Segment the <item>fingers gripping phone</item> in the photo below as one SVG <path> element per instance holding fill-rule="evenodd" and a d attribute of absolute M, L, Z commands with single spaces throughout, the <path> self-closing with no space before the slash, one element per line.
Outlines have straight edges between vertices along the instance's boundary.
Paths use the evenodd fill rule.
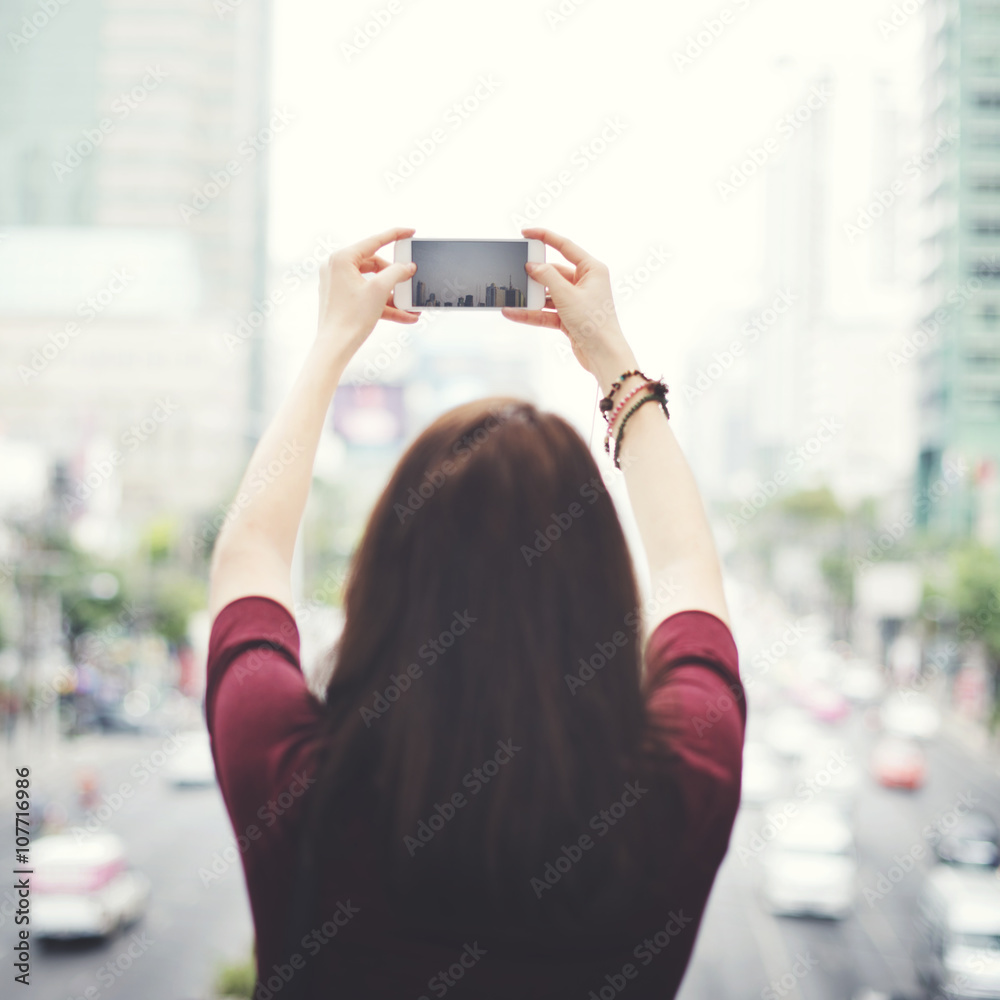
<path fill-rule="evenodd" d="M 395 285 L 393 300 L 397 308 L 409 311 L 436 310 L 450 308 L 497 309 L 507 306 L 532 309 L 542 309 L 545 301 L 544 286 L 529 278 L 524 268 L 525 262 L 544 262 L 544 245 L 541 240 L 521 239 L 482 240 L 409 238 L 395 242 L 394 262 L 416 263 L 416 270 L 410 279 Z"/>

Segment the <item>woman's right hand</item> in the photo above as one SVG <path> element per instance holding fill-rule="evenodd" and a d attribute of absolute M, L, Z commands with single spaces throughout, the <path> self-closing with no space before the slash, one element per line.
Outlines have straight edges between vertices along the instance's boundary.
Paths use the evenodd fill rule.
<path fill-rule="evenodd" d="M 540 240 L 561 253 L 573 266 L 552 262 L 526 264 L 526 270 L 530 278 L 548 287 L 544 307 L 540 310 L 504 307 L 502 313 L 513 321 L 563 330 L 568 338 L 574 354 L 583 367 L 597 378 L 606 393 L 612 381 L 627 370 L 635 368 L 635 358 L 619 325 L 615 311 L 608 267 L 568 239 L 543 228 L 532 227 L 521 229 L 526 238 Z"/>

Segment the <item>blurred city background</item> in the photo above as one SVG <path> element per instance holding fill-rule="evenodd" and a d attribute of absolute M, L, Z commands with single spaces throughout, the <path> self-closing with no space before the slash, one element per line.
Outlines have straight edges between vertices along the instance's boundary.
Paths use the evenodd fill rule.
<path fill-rule="evenodd" d="M 252 930 L 237 846 L 215 784 L 203 724 L 207 560 L 253 445 L 296 371 L 315 329 L 316 270 L 331 251 L 391 225 L 413 225 L 423 237 L 510 238 L 532 223 L 567 234 L 610 265 L 620 319 L 644 370 L 670 383 L 672 418 L 704 493 L 725 565 L 749 703 L 743 804 L 682 991 L 683 1000 L 876 1000 L 944 996 L 1000 997 L 1000 690 L 1000 0 L 712 0 L 670 8 L 648 2 L 521 0 L 488 9 L 442 0 L 270 4 L 263 0 L 7 0 L 0 15 L 0 799 L 14 809 L 14 768 L 30 765 L 37 912 L 30 994 L 40 1000 L 248 996 Z M 493 393 L 520 395 L 564 414 L 592 441 L 632 542 L 637 539 L 622 481 L 601 451 L 594 387 L 557 334 L 463 313 L 425 314 L 413 328 L 381 323 L 351 366 L 328 417 L 298 551 L 294 583 L 307 674 L 338 636 L 343 577 L 369 507 L 405 444 L 446 407 Z M 0 960 L 11 976 L 17 896 L 0 889 Z"/>

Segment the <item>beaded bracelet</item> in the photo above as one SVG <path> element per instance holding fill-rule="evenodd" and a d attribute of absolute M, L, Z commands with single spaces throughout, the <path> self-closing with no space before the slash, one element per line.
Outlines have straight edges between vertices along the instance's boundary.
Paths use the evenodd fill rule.
<path fill-rule="evenodd" d="M 669 421 L 669 413 L 666 400 L 668 388 L 664 383 L 654 383 L 654 388 L 652 392 L 635 403 L 623 416 L 617 432 L 614 455 L 614 463 L 616 470 L 621 468 L 619 459 L 625 426 L 633 414 L 644 404 L 650 401 L 657 401 L 662 408 L 665 416 Z"/>
<path fill-rule="evenodd" d="M 652 380 L 641 383 L 629 392 L 615 407 L 611 413 L 605 413 L 605 418 L 609 425 L 612 424 L 617 417 L 623 411 L 629 400 L 633 398 L 638 393 L 648 386 L 655 384 Z"/>
<path fill-rule="evenodd" d="M 605 413 L 614 407 L 613 396 L 619 390 L 626 379 L 631 376 L 638 375 L 648 381 L 648 377 L 638 370 L 628 371 L 619 376 L 618 379 L 612 382 L 608 395 L 601 400 L 599 406 L 602 413 Z"/>
<path fill-rule="evenodd" d="M 621 401 L 610 415 L 605 415 L 608 425 L 605 435 L 604 444 L 605 452 L 609 453 L 609 443 L 612 435 L 614 422 L 618 418 L 628 405 L 629 401 L 634 399 L 641 392 L 655 385 L 655 382 L 650 381 L 639 385 L 626 396 Z"/>

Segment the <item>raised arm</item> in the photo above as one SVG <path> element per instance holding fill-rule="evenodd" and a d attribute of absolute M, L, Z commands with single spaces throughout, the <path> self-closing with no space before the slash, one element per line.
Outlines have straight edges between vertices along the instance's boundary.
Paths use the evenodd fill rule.
<path fill-rule="evenodd" d="M 417 322 L 419 315 L 395 309 L 392 299 L 393 286 L 412 273 L 412 265 L 392 264 L 375 255 L 378 249 L 393 241 L 411 236 L 414 230 L 399 228 L 381 233 L 334 253 L 320 271 L 319 325 L 316 339 L 295 382 L 257 446 L 214 547 L 210 575 L 209 611 L 212 622 L 225 605 L 238 598 L 253 595 L 271 597 L 294 614 L 291 580 L 291 565 L 296 538 L 311 484 L 313 466 L 322 428 L 332 397 L 350 359 L 380 318 L 407 323 Z"/>
<path fill-rule="evenodd" d="M 719 560 L 702 501 L 690 468 L 659 405 L 647 402 L 630 417 L 623 435 L 620 462 L 648 561 L 653 591 L 668 596 L 657 604 L 661 619 L 681 610 L 704 610 L 729 623 Z M 522 229 L 524 237 L 539 239 L 560 252 L 572 266 L 552 262 L 526 265 L 530 277 L 547 285 L 546 308 L 538 311 L 504 308 L 504 314 L 513 320 L 563 330 L 579 362 L 596 378 L 604 396 L 621 375 L 639 367 L 616 318 L 608 268 L 567 239 L 543 228 Z M 616 393 L 615 403 L 643 383 L 642 377 L 630 376 Z"/>

